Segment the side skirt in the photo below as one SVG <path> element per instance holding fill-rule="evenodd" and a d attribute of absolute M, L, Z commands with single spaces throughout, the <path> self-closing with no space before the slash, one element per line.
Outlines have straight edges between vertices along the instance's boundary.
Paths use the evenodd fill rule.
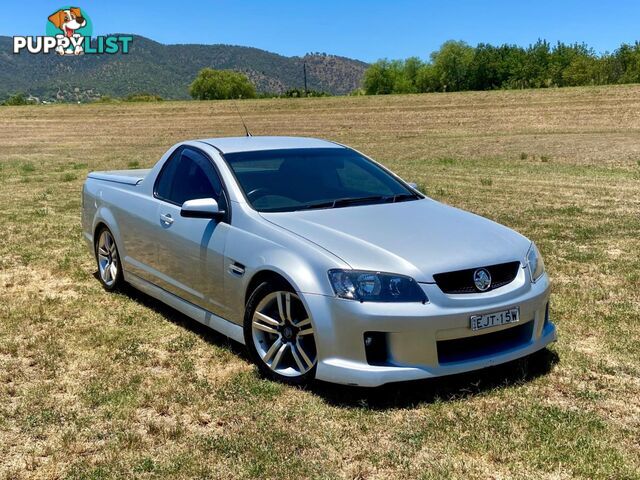
<path fill-rule="evenodd" d="M 125 273 L 127 282 L 137 289 L 155 298 L 179 311 L 189 317 L 244 345 L 245 344 L 243 331 L 242 327 L 214 314 L 179 297 L 145 280 L 130 272 Z"/>

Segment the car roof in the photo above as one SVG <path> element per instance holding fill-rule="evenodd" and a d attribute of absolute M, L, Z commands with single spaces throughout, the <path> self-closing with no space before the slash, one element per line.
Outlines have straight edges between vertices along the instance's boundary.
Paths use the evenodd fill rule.
<path fill-rule="evenodd" d="M 241 152 L 301 148 L 345 148 L 338 144 L 330 141 L 320 139 L 305 137 L 281 136 L 243 136 L 241 137 L 229 137 L 202 139 L 198 141 L 208 144 L 220 150 L 223 154 Z"/>

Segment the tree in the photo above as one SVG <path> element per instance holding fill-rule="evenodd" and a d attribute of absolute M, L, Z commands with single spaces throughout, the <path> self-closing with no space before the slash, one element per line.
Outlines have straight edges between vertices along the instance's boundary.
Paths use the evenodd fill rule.
<path fill-rule="evenodd" d="M 619 68 L 621 69 L 622 73 L 619 80 L 620 83 L 635 83 L 640 82 L 640 43 L 636 42 L 634 45 L 622 44 L 621 46 L 614 54 L 619 64 Z"/>
<path fill-rule="evenodd" d="M 420 90 L 417 87 L 418 72 L 423 65 L 423 63 L 418 57 L 411 57 L 402 62 L 398 62 L 398 75 L 394 89 L 394 93 L 416 93 Z"/>
<path fill-rule="evenodd" d="M 464 42 L 460 41 L 447 41 L 441 47 L 439 51 L 431 53 L 432 61 L 444 91 L 455 91 L 466 90 L 468 87 L 468 78 L 469 68 L 473 59 L 474 53 L 474 49 Z"/>
<path fill-rule="evenodd" d="M 18 106 L 27 105 L 34 102 L 29 102 L 23 93 L 18 93 L 14 95 L 13 95 L 7 99 L 2 103 L 2 105 L 11 106 Z"/>
<path fill-rule="evenodd" d="M 534 44 L 529 46 L 526 52 L 526 58 L 524 66 L 524 86 L 527 88 L 538 88 L 551 86 L 551 81 L 548 67 L 551 55 L 549 42 L 540 39 Z"/>
<path fill-rule="evenodd" d="M 194 99 L 205 100 L 223 99 L 246 98 L 255 98 L 256 94 L 255 87 L 244 74 L 229 70 L 216 70 L 209 68 L 205 68 L 200 71 L 195 79 L 191 84 L 189 88 L 190 94 Z"/>
<path fill-rule="evenodd" d="M 363 82 L 363 86 L 366 94 L 371 95 L 388 94 L 393 93 L 397 74 L 392 63 L 385 59 L 383 59 L 372 64 L 365 72 Z"/>
<path fill-rule="evenodd" d="M 575 86 L 595 84 L 597 77 L 597 60 L 594 58 L 586 56 L 575 56 L 569 65 L 563 69 L 562 74 L 563 85 L 568 86 Z"/>
<path fill-rule="evenodd" d="M 552 86 L 559 86 L 576 85 L 575 82 L 581 74 L 575 75 L 580 70 L 596 58 L 595 52 L 584 44 L 578 44 L 568 45 L 558 42 L 556 46 L 552 50 L 549 63 L 549 73 L 551 80 Z M 573 69 L 573 73 L 567 74 L 566 69 Z M 587 83 L 592 83 L 590 79 Z"/>
<path fill-rule="evenodd" d="M 433 65 L 426 63 L 421 66 L 418 71 L 416 75 L 416 87 L 419 92 L 433 92 L 441 90 L 441 85 L 435 68 Z"/>

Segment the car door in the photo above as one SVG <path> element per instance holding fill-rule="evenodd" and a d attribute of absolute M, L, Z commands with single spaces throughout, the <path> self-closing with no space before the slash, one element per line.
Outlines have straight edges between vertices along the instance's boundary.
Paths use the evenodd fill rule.
<path fill-rule="evenodd" d="M 156 268 L 158 273 L 157 284 L 166 290 L 184 299 L 218 315 L 224 314 L 224 290 L 223 283 L 224 251 L 229 229 L 228 218 L 213 219 L 181 217 L 180 213 L 182 204 L 188 200 L 203 198 L 214 198 L 218 203 L 220 208 L 229 214 L 227 196 L 213 162 L 204 152 L 192 147 L 183 147 L 180 153 L 167 162 L 160 173 L 154 187 L 154 196 L 157 200 L 156 220 L 159 226 L 156 238 L 157 249 Z"/>

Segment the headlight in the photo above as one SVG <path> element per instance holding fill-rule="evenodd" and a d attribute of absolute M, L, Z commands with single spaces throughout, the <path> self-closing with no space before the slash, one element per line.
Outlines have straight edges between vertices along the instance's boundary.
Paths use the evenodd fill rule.
<path fill-rule="evenodd" d="M 543 260 L 535 244 L 536 243 L 532 243 L 527 254 L 527 260 L 528 266 L 530 273 L 532 283 L 533 282 L 537 281 L 544 272 L 545 268 Z"/>
<path fill-rule="evenodd" d="M 336 295 L 341 298 L 361 301 L 380 302 L 420 302 L 425 303 L 428 299 L 416 281 L 410 277 L 400 275 L 376 272 L 351 270 L 341 270 L 335 269 L 328 272 L 330 282 Z"/>

